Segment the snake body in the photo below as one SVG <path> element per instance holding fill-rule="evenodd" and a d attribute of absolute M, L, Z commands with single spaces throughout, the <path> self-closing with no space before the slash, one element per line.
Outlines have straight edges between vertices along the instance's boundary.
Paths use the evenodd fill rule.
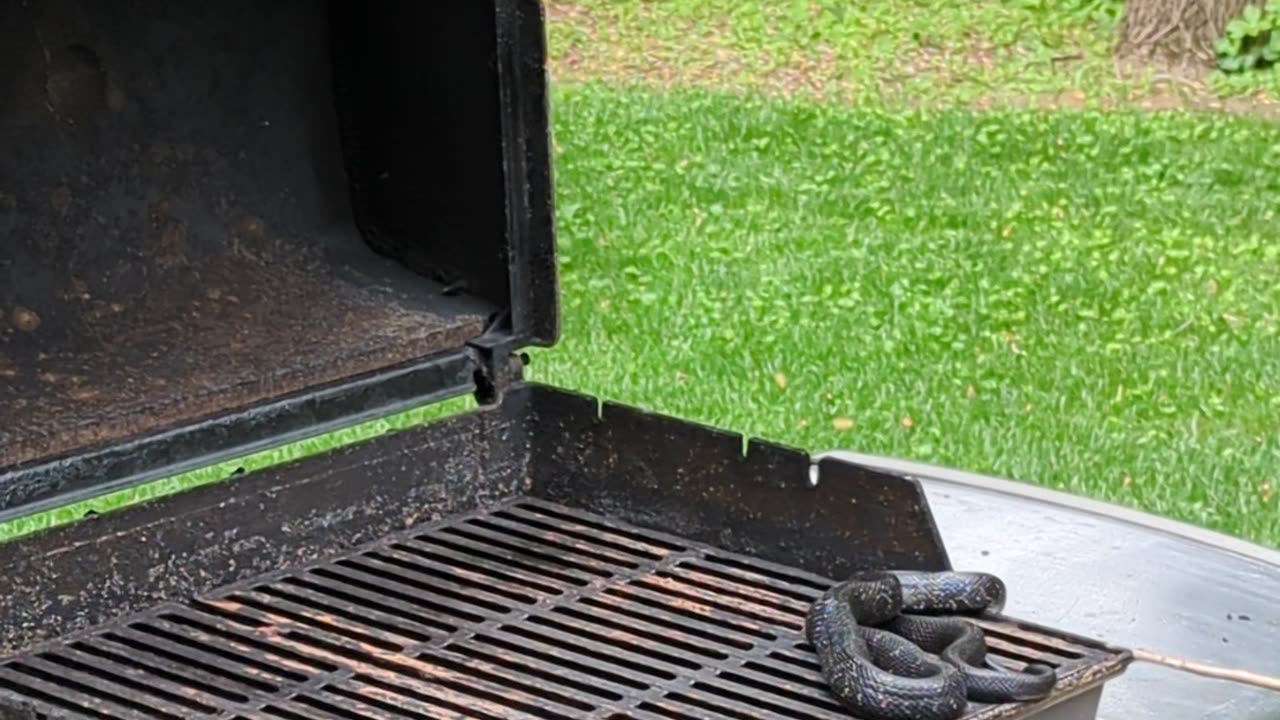
<path fill-rule="evenodd" d="M 968 701 L 991 703 L 1024 702 L 1046 698 L 1056 682 L 1056 672 L 1046 665 L 1030 665 L 1025 672 L 1013 672 L 996 665 L 987 658 L 985 638 L 977 626 L 961 618 L 946 615 L 1001 611 L 1007 592 L 1001 579 L 985 573 L 947 572 L 928 573 L 895 571 L 858 574 L 826 591 L 810 608 L 805 628 L 831 692 L 848 709 L 862 720 L 954 720 L 962 715 Z"/>

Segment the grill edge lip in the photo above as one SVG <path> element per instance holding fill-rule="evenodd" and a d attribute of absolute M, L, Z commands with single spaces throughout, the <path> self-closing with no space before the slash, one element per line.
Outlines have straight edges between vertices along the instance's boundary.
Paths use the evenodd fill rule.
<path fill-rule="evenodd" d="M 709 687 L 729 686 L 707 696 L 732 704 L 737 694 L 762 694 L 770 717 L 825 718 L 841 714 L 822 705 L 821 676 L 802 636 L 804 598 L 816 598 L 830 579 L 558 504 L 524 496 L 401 531 L 333 556 L 235 583 L 182 603 L 169 602 L 116 621 L 37 645 L 0 661 L 0 701 L 11 707 L 30 702 L 57 717 L 165 717 L 166 709 L 140 714 L 101 696 L 80 715 L 65 706 L 85 703 L 83 693 L 57 707 L 46 700 L 58 686 L 14 673 L 14 662 L 80 645 L 121 651 L 109 638 L 114 632 L 140 637 L 132 651 L 141 652 L 151 636 L 127 629 L 151 626 L 166 616 L 189 623 L 163 622 L 164 633 L 186 633 L 183 649 L 224 673 L 218 675 L 165 664 L 168 693 L 179 675 L 216 711 L 192 717 L 241 718 L 288 717 L 289 708 L 333 700 L 325 687 L 347 687 L 361 677 L 391 677 L 424 695 L 478 700 L 498 717 L 529 716 L 529 694 L 514 688 L 541 688 L 555 698 L 537 718 L 556 720 L 564 712 L 593 717 L 654 715 L 643 706 L 679 713 L 680 697 L 701 698 Z M 1086 691 L 1123 672 L 1133 659 L 1130 651 L 1002 614 L 979 621 L 992 629 L 995 656 L 1008 656 L 1000 647 L 1059 666 L 1059 685 L 1053 697 L 1035 706 L 972 706 L 967 719 L 1015 718 Z M 261 589 L 277 589 L 287 598 L 301 581 L 352 597 L 321 596 L 342 615 L 302 603 L 288 603 Z M 513 560 L 512 572 L 529 575 L 545 566 L 559 572 L 536 575 L 538 585 L 517 585 L 532 603 L 519 602 L 502 593 L 510 581 L 493 577 L 504 557 Z M 403 565 L 379 564 L 384 576 L 349 573 L 314 574 L 317 569 L 349 567 L 390 551 Z M 421 613 L 416 623 L 366 603 L 384 585 L 398 594 L 400 613 Z M 99 693 L 117 693 L 136 703 L 162 703 L 163 697 L 104 681 Z M 451 548 L 431 542 L 458 526 L 486 529 Z M 450 550 L 451 565 L 398 550 L 395 546 Z M 458 589 L 487 585 L 483 604 L 467 601 Z M 760 667 L 777 671 L 777 683 L 743 684 L 733 678 L 771 676 Z M 356 575 L 368 588 L 353 596 L 339 578 Z M 140 667 L 162 663 L 170 648 L 157 645 Z M 545 561 L 559 552 L 584 565 L 578 570 Z M 453 571 L 454 577 L 436 591 L 432 577 Z M 413 571 L 414 558 L 430 564 L 428 574 Z M 448 659 L 451 671 L 431 662 L 431 656 Z M 198 690 L 212 678 L 218 693 Z M 809 703 L 795 698 L 808 692 L 816 693 Z M 800 684 L 784 682 L 782 675 L 800 679 Z M 625 552 L 628 542 L 644 551 Z M 459 614 L 441 615 L 441 605 Z M 586 682 L 599 692 L 583 692 Z"/>

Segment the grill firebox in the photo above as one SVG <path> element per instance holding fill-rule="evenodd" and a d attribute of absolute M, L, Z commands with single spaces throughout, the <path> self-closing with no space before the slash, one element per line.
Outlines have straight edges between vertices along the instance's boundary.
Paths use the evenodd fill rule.
<path fill-rule="evenodd" d="M 520 498 L 493 508 L 399 533 L 355 552 L 217 590 L 185 603 L 169 604 L 21 655 L 0 665 L 0 687 L 53 717 L 175 720 L 194 717 L 265 719 L 484 717 L 488 718 L 684 720 L 690 718 L 846 719 L 849 715 L 830 697 L 802 631 L 807 605 L 832 582 L 827 578 L 536 499 Z M 1049 664 L 1059 671 L 1058 698 L 1119 670 L 1124 656 L 1094 643 L 998 618 L 980 620 L 994 656 L 1016 669 L 1031 661 Z M 1005 718 L 1018 707 L 972 706 L 969 718 Z"/>

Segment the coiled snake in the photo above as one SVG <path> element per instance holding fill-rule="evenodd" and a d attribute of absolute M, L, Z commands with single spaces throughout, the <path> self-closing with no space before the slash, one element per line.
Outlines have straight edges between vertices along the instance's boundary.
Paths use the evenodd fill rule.
<path fill-rule="evenodd" d="M 936 617 L 940 614 L 999 612 L 1005 603 L 1006 587 L 999 578 L 982 572 L 863 572 L 831 588 L 810 607 L 805 634 L 814 648 L 831 693 L 854 715 L 865 720 L 953 720 L 963 714 L 967 701 L 994 703 L 1034 701 L 1048 696 L 1056 681 L 1056 671 L 1045 665 L 1030 665 L 1025 672 L 1012 672 L 988 660 L 984 635 L 977 626 L 959 617 Z"/>

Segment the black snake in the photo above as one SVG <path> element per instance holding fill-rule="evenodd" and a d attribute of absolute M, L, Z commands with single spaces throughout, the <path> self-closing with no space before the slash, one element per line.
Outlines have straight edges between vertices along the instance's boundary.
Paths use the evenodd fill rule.
<path fill-rule="evenodd" d="M 954 720 L 962 715 L 968 701 L 987 703 L 1025 702 L 1046 698 L 1056 682 L 1056 671 L 1045 665 L 1030 665 L 1025 672 L 1014 672 L 998 666 L 987 657 L 984 634 L 977 626 L 959 617 L 937 617 L 941 614 L 1000 612 L 1006 599 L 1005 584 L 998 578 L 981 572 L 864 572 L 832 587 L 810 606 L 805 632 L 815 650 L 824 676 L 833 695 L 856 716 L 865 720 Z"/>

